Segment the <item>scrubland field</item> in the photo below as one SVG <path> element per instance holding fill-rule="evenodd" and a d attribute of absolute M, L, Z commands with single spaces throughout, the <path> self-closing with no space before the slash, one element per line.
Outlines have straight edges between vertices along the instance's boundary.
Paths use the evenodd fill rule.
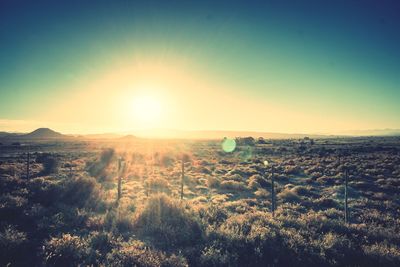
<path fill-rule="evenodd" d="M 0 266 L 243 266 L 400 266 L 400 138 L 396 137 L 377 138 L 358 138 L 275 140 L 244 138 L 235 140 L 237 145 L 233 152 L 224 152 L 220 141 L 155 140 L 135 139 L 76 141 L 42 141 L 18 143 L 3 143 L 0 148 Z M 344 221 L 345 169 L 348 173 L 348 223 Z M 276 208 L 273 216 L 271 209 L 271 174 L 275 180 Z"/>

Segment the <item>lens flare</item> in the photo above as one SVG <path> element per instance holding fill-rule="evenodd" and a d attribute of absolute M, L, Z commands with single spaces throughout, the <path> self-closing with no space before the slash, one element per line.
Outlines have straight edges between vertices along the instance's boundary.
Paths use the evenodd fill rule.
<path fill-rule="evenodd" d="M 233 139 L 227 138 L 226 137 L 222 143 L 222 147 L 223 151 L 229 153 L 234 151 L 236 147 L 236 141 Z"/>

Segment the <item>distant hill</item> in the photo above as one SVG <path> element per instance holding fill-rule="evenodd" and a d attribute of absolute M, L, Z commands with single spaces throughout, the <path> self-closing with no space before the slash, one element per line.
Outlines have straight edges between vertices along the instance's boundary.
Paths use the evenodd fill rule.
<path fill-rule="evenodd" d="M 341 134 L 355 136 L 400 136 L 400 129 L 372 129 L 370 130 L 359 130 L 342 132 Z"/>
<path fill-rule="evenodd" d="M 0 138 L 11 137 L 13 136 L 17 136 L 22 135 L 17 133 L 4 132 L 0 132 Z"/>
<path fill-rule="evenodd" d="M 268 139 L 300 139 L 305 137 L 316 138 L 323 138 L 332 137 L 334 136 L 324 135 L 307 134 L 297 133 L 293 134 L 283 133 L 261 132 L 249 131 L 192 131 L 187 133 L 190 138 L 200 138 L 211 139 L 227 137 L 246 137 L 251 136 L 255 138 L 262 137 Z"/>
<path fill-rule="evenodd" d="M 267 132 L 245 131 L 195 131 L 165 130 L 153 129 L 151 130 L 138 131 L 134 134 L 139 137 L 156 138 L 161 138 L 194 139 L 221 139 L 225 137 L 231 137 L 229 138 L 240 137 L 246 137 L 251 136 L 255 138 L 262 137 L 268 139 L 300 139 L 305 137 L 316 138 L 325 138 L 336 137 L 332 135 L 301 134 L 303 133 L 296 134 L 278 133 Z"/>
<path fill-rule="evenodd" d="M 51 129 L 47 128 L 39 128 L 29 133 L 14 133 L 0 132 L 0 138 L 4 140 L 39 140 L 58 139 L 64 139 L 71 138 L 70 136 L 62 134 Z"/>
<path fill-rule="evenodd" d="M 78 135 L 67 135 L 60 133 L 48 128 L 39 128 L 29 133 L 0 132 L 0 139 L 5 141 L 34 140 L 74 139 L 79 140 L 89 140 L 93 139 L 98 140 L 112 140 L 128 142 L 137 140 L 141 138 L 180 139 L 221 139 L 225 137 L 246 137 L 251 136 L 255 138 L 262 137 L 266 139 L 301 139 L 305 137 L 316 139 L 321 138 L 325 138 L 366 136 L 400 136 L 400 129 L 382 129 L 370 130 L 348 131 L 340 133 L 336 135 L 310 134 L 299 133 L 297 134 L 279 133 L 267 132 L 245 131 L 190 131 L 167 129 L 154 129 L 137 131 L 132 134 L 112 133 Z"/>
<path fill-rule="evenodd" d="M 246 131 L 220 131 L 218 130 L 214 131 L 210 130 L 206 131 L 191 131 L 167 129 L 151 129 L 134 132 L 135 136 L 150 138 L 195 139 L 221 139 L 224 137 L 246 137 L 251 136 L 255 138 L 262 137 L 266 139 L 300 139 L 307 137 L 315 139 L 324 138 L 350 137 L 365 136 L 400 136 L 400 129 L 382 129 L 368 130 L 350 131 L 346 131 L 335 134 L 318 134 L 296 133 L 282 133 L 268 132 Z"/>
<path fill-rule="evenodd" d="M 38 128 L 32 132 L 27 134 L 20 135 L 19 138 L 28 139 L 53 139 L 58 138 L 56 139 L 68 138 L 68 136 L 60 133 L 48 128 Z"/>

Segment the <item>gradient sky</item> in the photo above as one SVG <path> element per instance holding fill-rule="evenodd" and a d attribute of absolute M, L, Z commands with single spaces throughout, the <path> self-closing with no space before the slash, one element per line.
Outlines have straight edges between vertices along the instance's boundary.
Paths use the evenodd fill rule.
<path fill-rule="evenodd" d="M 108 132 L 132 131 L 149 128 L 162 128 L 188 130 L 238 130 L 301 133 L 338 133 L 349 130 L 400 128 L 400 4 L 396 1 L 175 1 L 33 1 L 1 0 L 0 5 L 0 131 L 29 131 L 41 126 L 68 133 Z M 144 121 L 137 117 L 136 100 L 144 97 L 152 99 L 160 105 L 157 120 Z"/>

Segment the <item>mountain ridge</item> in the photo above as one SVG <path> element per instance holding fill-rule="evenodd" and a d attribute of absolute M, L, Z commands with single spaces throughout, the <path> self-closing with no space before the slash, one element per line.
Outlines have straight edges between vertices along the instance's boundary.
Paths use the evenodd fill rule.
<path fill-rule="evenodd" d="M 48 128 L 42 127 L 28 133 L 20 133 L 1 131 L 0 134 L 0 138 L 5 139 L 20 140 L 39 139 L 43 140 L 48 139 L 94 139 L 127 140 L 133 140 L 139 138 L 177 139 L 220 139 L 226 137 L 234 138 L 235 137 L 244 137 L 251 136 L 256 138 L 260 137 L 268 139 L 300 139 L 305 137 L 314 138 L 354 137 L 381 136 L 400 136 L 400 129 L 380 129 L 368 130 L 348 131 L 333 135 L 325 134 L 286 133 L 265 132 L 255 131 L 213 130 L 189 130 L 191 131 L 164 129 L 165 130 L 156 129 L 141 131 L 120 133 L 71 135 L 63 134 Z"/>
<path fill-rule="evenodd" d="M 6 139 L 25 140 L 36 140 L 57 139 L 62 139 L 71 138 L 70 136 L 62 134 L 53 130 L 49 128 L 43 128 L 45 127 L 41 128 L 38 128 L 31 132 L 27 133 L 16 133 L 4 132 L 0 132 L 0 138 Z"/>

